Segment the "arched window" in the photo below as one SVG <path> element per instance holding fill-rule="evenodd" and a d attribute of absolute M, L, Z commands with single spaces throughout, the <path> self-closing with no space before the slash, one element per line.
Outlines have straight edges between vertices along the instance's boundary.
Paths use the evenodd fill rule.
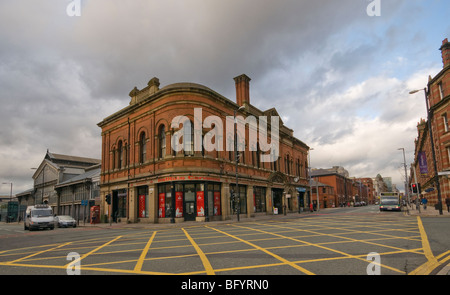
<path fill-rule="evenodd" d="M 163 159 L 166 154 L 166 143 L 165 126 L 163 125 L 161 125 L 159 132 L 159 157 Z"/>
<path fill-rule="evenodd" d="M 145 132 L 143 132 L 140 134 L 139 141 L 139 163 L 144 163 L 146 159 L 146 136 Z"/>
<path fill-rule="evenodd" d="M 184 154 L 187 155 L 194 155 L 194 127 L 193 123 L 189 120 L 188 120 L 182 124 L 184 124 L 184 136 L 183 140 L 184 148 Z"/>
<path fill-rule="evenodd" d="M 288 154 L 287 154 L 285 158 L 285 170 L 286 174 L 291 174 L 290 171 L 291 173 L 290 169 L 291 171 L 290 166 L 290 158 Z"/>
<path fill-rule="evenodd" d="M 261 168 L 261 161 L 260 163 L 261 152 L 260 147 L 258 142 L 257 144 L 256 159 L 257 167 L 260 168 Z"/>
<path fill-rule="evenodd" d="M 112 149 L 112 159 L 111 168 L 114 169 L 116 168 L 116 162 L 117 164 L 116 155 L 117 152 L 115 146 L 113 146 Z"/>
<path fill-rule="evenodd" d="M 118 153 L 118 157 L 117 168 L 120 169 L 122 168 L 123 160 L 123 144 L 121 140 L 118 143 L 117 151 Z"/>

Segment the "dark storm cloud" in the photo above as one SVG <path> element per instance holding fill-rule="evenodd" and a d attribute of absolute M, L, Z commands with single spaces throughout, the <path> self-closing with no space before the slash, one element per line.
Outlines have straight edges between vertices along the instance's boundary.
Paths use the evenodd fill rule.
<path fill-rule="evenodd" d="M 381 50 L 393 49 L 400 44 L 396 41 L 403 26 L 393 27 L 392 22 L 402 14 L 412 18 L 420 15 L 419 11 L 404 5 L 405 1 L 382 1 L 382 18 L 369 18 L 365 12 L 369 1 L 361 0 L 324 1 L 274 0 L 231 0 L 227 1 L 191 0 L 150 1 L 146 0 L 82 0 L 81 17 L 68 17 L 65 10 L 71 0 L 5 0 L 0 2 L 0 85 L 1 155 L 0 179 L 15 178 L 7 171 L 12 167 L 21 167 L 22 175 L 31 175 L 28 167 L 38 165 L 48 147 L 53 152 L 100 158 L 100 131 L 96 124 L 110 114 L 129 104 L 128 94 L 133 87 L 144 88 L 151 77 L 159 77 L 162 86 L 177 82 L 193 82 L 205 85 L 233 100 L 235 96 L 233 77 L 245 73 L 251 77 L 251 95 L 253 104 L 264 110 L 276 106 L 287 125 L 295 130 L 297 136 L 308 143 L 326 146 L 349 138 L 359 130 L 354 125 L 359 112 L 352 104 L 373 105 L 378 98 L 377 91 L 362 82 L 369 81 L 378 68 L 385 55 Z M 377 85 L 384 84 L 377 79 Z"/>

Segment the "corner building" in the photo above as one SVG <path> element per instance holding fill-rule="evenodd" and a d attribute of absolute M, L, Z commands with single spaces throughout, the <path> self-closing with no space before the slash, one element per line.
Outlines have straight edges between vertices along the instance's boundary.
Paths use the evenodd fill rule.
<path fill-rule="evenodd" d="M 111 115 L 97 125 L 102 129 L 101 213 L 104 221 L 110 218 L 118 222 L 137 222 L 160 223 L 194 221 L 226 220 L 235 215 L 238 207 L 241 217 L 253 217 L 258 214 L 281 214 L 285 212 L 298 212 L 309 203 L 308 166 L 308 146 L 293 136 L 293 130 L 286 127 L 279 118 L 279 155 L 274 162 L 262 162 L 261 156 L 270 152 L 261 148 L 259 140 L 256 144 L 248 139 L 252 130 L 250 124 L 245 124 L 243 129 L 238 129 L 238 143 L 239 157 L 237 168 L 239 186 L 236 191 L 236 166 L 234 144 L 234 123 L 227 127 L 227 116 L 233 117 L 235 110 L 242 118 L 267 116 L 268 144 L 271 139 L 271 116 L 280 116 L 274 107 L 263 112 L 250 104 L 250 78 L 245 75 L 235 77 L 236 103 L 203 85 L 188 83 L 175 83 L 161 88 L 158 78 L 151 79 L 146 87 L 140 90 L 135 87 L 130 93 L 131 100 L 128 106 Z M 207 129 L 195 114 L 200 108 L 202 120 L 210 116 L 216 116 L 222 119 L 224 129 L 210 141 L 219 145 L 216 149 L 193 148 L 196 138 L 204 139 L 213 128 L 219 128 L 220 124 L 211 124 Z M 172 129 L 172 123 L 178 115 L 188 119 Z M 182 144 L 182 150 L 172 148 L 172 142 Z M 106 195 L 111 195 L 111 204 L 106 204 Z M 240 198 L 232 197 L 235 191 Z M 181 137 L 179 130 L 184 127 Z"/>
<path fill-rule="evenodd" d="M 430 119 L 431 131 L 434 143 L 434 149 L 436 164 L 436 170 L 434 166 L 433 151 L 430 139 L 430 131 L 428 127 L 428 121 L 421 119 L 417 126 L 418 136 L 415 140 L 415 157 L 413 165 L 411 181 L 419 183 L 421 188 L 421 197 L 426 197 L 428 200 L 428 206 L 436 206 L 439 202 L 439 198 L 435 183 L 436 176 L 440 184 L 441 196 L 442 204 L 445 204 L 445 200 L 450 194 L 450 126 L 449 122 L 450 114 L 450 43 L 447 38 L 442 41 L 442 45 L 439 49 L 441 52 L 443 67 L 441 71 L 433 77 L 429 76 L 427 87 L 424 89 L 429 108 L 428 110 Z"/>

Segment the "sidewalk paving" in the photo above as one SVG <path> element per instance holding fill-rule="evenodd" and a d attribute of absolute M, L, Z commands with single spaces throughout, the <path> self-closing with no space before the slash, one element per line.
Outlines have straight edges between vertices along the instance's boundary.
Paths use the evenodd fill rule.
<path fill-rule="evenodd" d="M 424 209 L 423 205 L 420 206 L 420 212 L 417 210 L 415 205 L 411 206 L 407 206 L 407 213 L 405 214 L 412 216 L 418 216 L 425 217 L 423 216 L 430 217 L 450 217 L 450 214 L 447 209 L 447 207 L 444 203 L 442 213 L 442 215 L 439 214 L 439 210 L 436 210 L 434 206 L 427 206 L 427 209 Z"/>

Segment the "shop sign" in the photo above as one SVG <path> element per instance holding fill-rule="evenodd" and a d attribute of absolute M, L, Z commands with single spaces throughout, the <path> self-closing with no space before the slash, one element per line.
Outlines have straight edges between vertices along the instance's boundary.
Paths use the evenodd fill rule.
<path fill-rule="evenodd" d="M 217 177 L 203 176 L 173 176 L 169 177 L 166 177 L 160 178 L 156 181 L 159 183 L 159 182 L 178 181 L 215 181 L 220 182 L 221 179 Z"/>

